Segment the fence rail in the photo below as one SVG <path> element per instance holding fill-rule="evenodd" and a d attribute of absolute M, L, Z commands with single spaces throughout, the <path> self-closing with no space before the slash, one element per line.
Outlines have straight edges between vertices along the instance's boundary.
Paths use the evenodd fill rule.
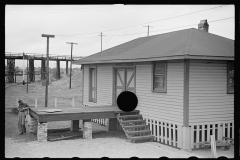
<path fill-rule="evenodd" d="M 201 146 L 201 145 L 197 143 L 203 142 L 210 141 L 210 137 L 211 135 L 215 135 L 215 139 L 218 140 L 222 140 L 223 137 L 231 138 L 234 139 L 234 122 L 224 122 L 220 123 L 208 124 L 197 125 L 193 125 L 189 126 L 191 127 L 191 148 L 200 148 Z M 230 140 L 226 140 L 229 142 L 230 142 Z"/>
<path fill-rule="evenodd" d="M 181 137 L 182 133 L 182 126 L 180 125 L 167 122 L 156 120 L 149 118 L 143 117 L 144 120 L 146 120 L 146 124 L 150 126 L 150 131 L 151 129 L 152 135 L 156 136 L 155 137 L 154 140 L 161 143 L 169 145 L 174 147 L 181 148 L 182 142 L 181 143 L 182 139 Z"/>

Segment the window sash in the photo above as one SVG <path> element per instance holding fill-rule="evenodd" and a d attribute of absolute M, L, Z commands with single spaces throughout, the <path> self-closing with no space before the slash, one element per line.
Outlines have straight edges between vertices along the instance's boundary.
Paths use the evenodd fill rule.
<path fill-rule="evenodd" d="M 234 69 L 234 62 L 228 62 L 227 77 L 227 93 L 234 93 L 234 74 L 235 70 Z"/>
<path fill-rule="evenodd" d="M 97 88 L 96 83 L 96 68 L 89 68 L 89 102 L 96 102 L 96 86 Z"/>
<path fill-rule="evenodd" d="M 167 74 L 167 67 L 166 62 L 156 62 L 154 63 L 153 64 L 153 73 L 152 78 L 153 76 L 152 82 L 153 80 L 152 89 L 153 91 L 162 92 L 166 92 L 166 86 L 167 80 L 166 82 Z"/>

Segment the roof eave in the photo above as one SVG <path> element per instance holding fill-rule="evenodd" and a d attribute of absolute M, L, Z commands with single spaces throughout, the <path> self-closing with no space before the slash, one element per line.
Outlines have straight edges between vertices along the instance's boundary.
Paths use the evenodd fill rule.
<path fill-rule="evenodd" d="M 108 60 L 90 61 L 76 61 L 72 63 L 76 65 L 89 64 L 93 64 L 110 63 L 116 63 L 137 62 L 155 61 L 162 60 L 169 60 L 186 59 L 197 59 L 214 60 L 234 60 L 234 56 L 215 56 L 197 55 L 176 55 L 178 56 L 173 56 L 157 57 L 147 58 L 129 59 L 122 59 Z"/>

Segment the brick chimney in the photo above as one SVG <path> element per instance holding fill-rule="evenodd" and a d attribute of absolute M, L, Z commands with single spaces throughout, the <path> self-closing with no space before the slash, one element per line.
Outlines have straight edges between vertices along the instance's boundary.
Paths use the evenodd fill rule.
<path fill-rule="evenodd" d="M 207 20 L 201 20 L 199 24 L 198 23 L 198 28 L 199 30 L 203 30 L 207 32 L 208 32 L 209 24 L 208 26 Z"/>

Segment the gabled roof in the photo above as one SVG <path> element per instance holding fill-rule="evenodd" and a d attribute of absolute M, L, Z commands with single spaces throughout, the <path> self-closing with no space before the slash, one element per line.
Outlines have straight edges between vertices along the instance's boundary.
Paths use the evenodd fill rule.
<path fill-rule="evenodd" d="M 146 37 L 141 37 L 108 49 L 89 56 L 77 61 L 73 62 L 75 64 L 82 64 L 105 63 L 128 62 L 154 61 L 157 60 L 184 59 L 204 59 L 227 60 L 234 60 L 234 40 L 229 39 L 200 30 L 193 28 L 167 33 Z"/>

